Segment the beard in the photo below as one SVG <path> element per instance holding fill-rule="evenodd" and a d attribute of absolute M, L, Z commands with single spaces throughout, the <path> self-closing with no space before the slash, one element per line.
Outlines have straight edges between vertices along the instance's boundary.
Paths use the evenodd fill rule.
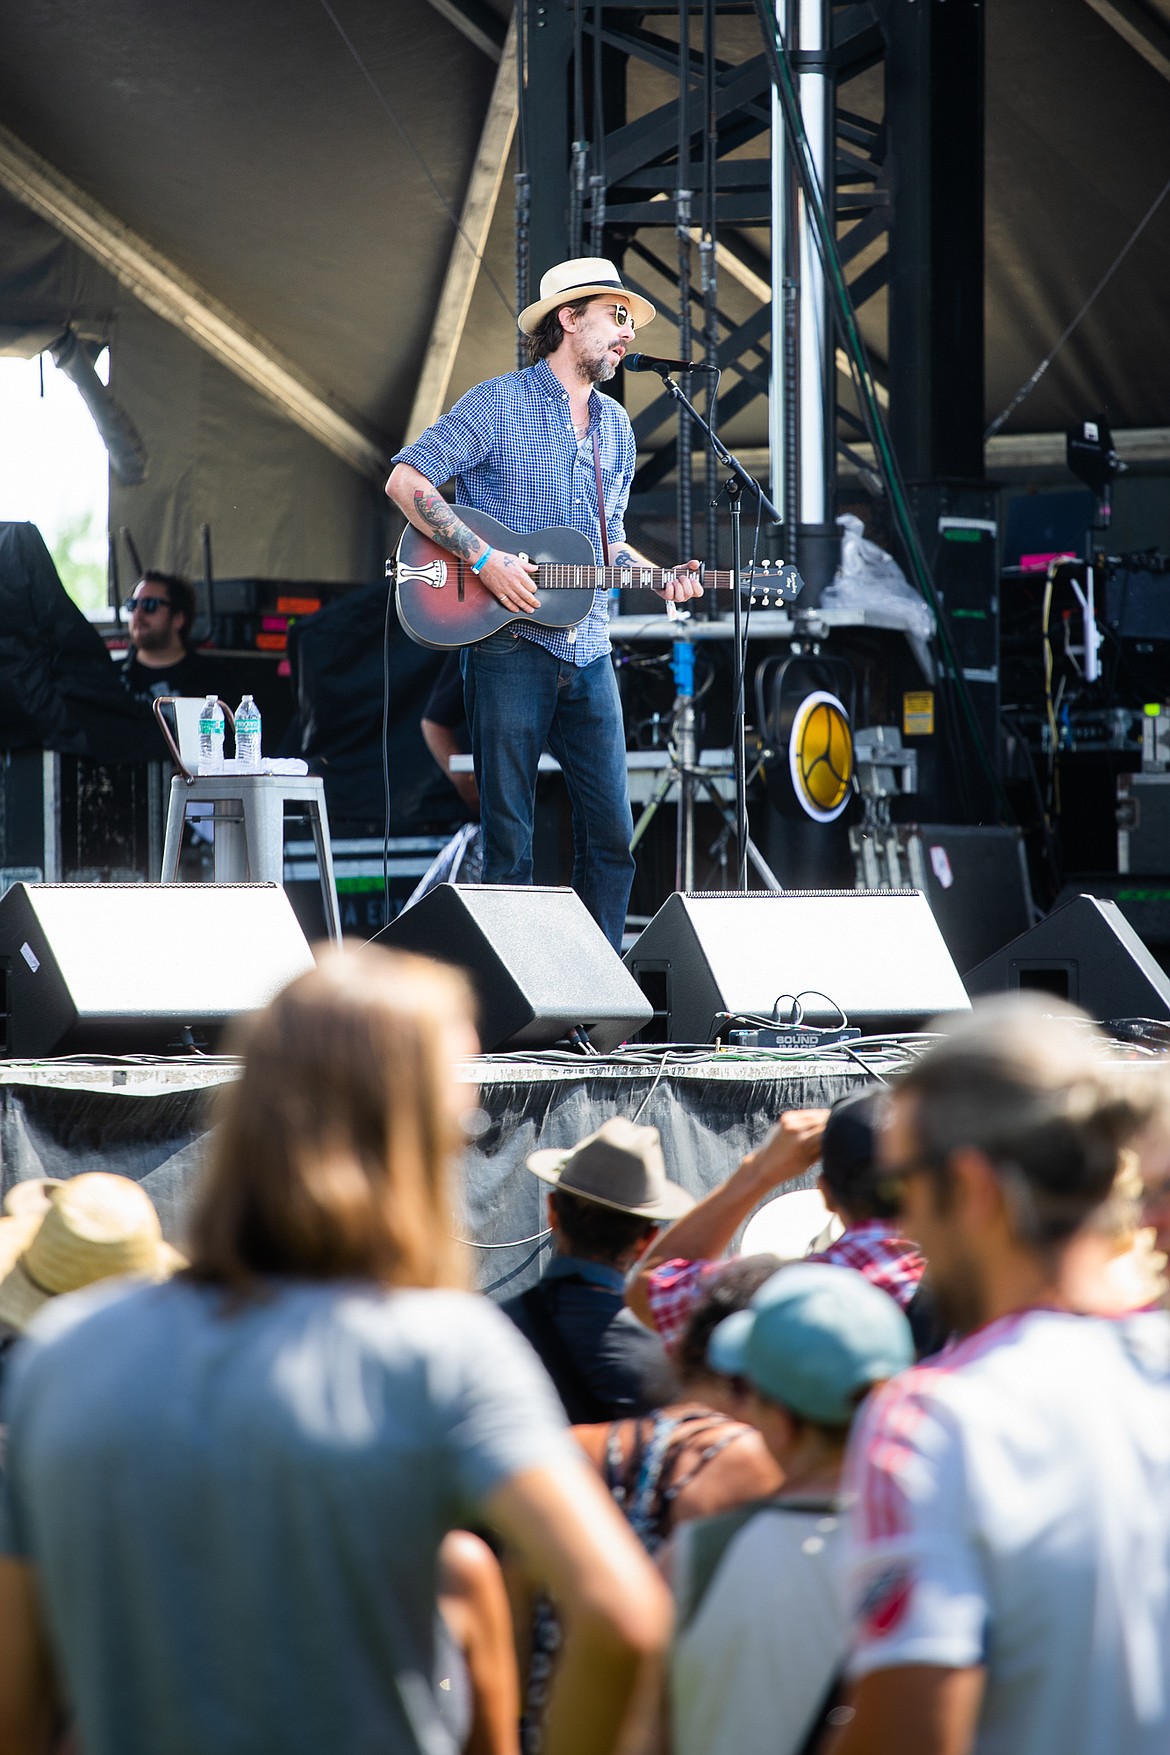
<path fill-rule="evenodd" d="M 609 381 L 616 375 L 616 368 L 613 362 L 608 358 L 608 351 L 597 359 L 589 359 L 579 362 L 579 370 L 584 381 L 595 385 Z"/>
<path fill-rule="evenodd" d="M 137 652 L 159 652 L 168 650 L 179 636 L 172 622 L 164 626 L 145 626 L 136 634 L 132 636 L 132 644 Z"/>
<path fill-rule="evenodd" d="M 981 1278 L 973 1262 L 960 1258 L 949 1261 L 940 1276 L 929 1262 L 926 1277 L 933 1295 L 941 1327 L 949 1334 L 968 1335 L 981 1326 L 986 1319 L 986 1306 Z"/>

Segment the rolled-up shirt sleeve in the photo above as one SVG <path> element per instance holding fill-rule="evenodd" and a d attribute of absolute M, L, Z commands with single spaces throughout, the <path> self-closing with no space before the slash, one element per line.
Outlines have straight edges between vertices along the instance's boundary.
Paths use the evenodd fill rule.
<path fill-rule="evenodd" d="M 467 473 L 484 462 L 490 452 L 500 413 L 496 389 L 497 381 L 493 380 L 478 386 L 465 394 L 450 411 L 412 443 L 394 455 L 393 464 L 404 463 L 416 469 L 436 486 L 441 486 Z"/>

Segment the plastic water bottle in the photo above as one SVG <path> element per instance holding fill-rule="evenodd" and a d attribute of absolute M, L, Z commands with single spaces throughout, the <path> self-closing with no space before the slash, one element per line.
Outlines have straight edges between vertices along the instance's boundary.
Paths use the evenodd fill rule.
<path fill-rule="evenodd" d="M 235 716 L 235 734 L 236 756 L 241 769 L 248 771 L 258 769 L 261 763 L 261 716 L 252 696 L 246 693 L 241 700 Z"/>
<path fill-rule="evenodd" d="M 225 723 L 223 711 L 217 696 L 210 693 L 204 701 L 200 710 L 199 729 L 199 772 L 204 775 L 222 773 L 224 765 Z"/>

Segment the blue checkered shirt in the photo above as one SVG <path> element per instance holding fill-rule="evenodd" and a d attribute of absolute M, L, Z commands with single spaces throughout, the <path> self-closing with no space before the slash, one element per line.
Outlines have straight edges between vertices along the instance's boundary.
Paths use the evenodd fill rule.
<path fill-rule="evenodd" d="M 590 538 L 598 565 L 602 560 L 592 439 L 597 432 L 610 548 L 625 540 L 624 515 L 635 468 L 636 446 L 628 415 L 617 402 L 593 389 L 590 398 L 590 430 L 581 444 L 574 433 L 567 392 L 543 359 L 532 367 L 486 381 L 468 392 L 445 417 L 392 459 L 413 466 L 437 486 L 456 481 L 456 504 L 479 508 L 520 534 L 567 525 Z M 521 624 L 521 632 L 560 658 L 583 667 L 610 651 L 606 592 L 598 588 L 589 615 L 575 633 Z"/>

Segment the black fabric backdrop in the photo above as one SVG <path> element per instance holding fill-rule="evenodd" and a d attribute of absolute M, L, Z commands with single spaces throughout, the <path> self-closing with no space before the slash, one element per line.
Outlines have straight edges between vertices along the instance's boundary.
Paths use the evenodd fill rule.
<path fill-rule="evenodd" d="M 289 633 L 289 657 L 297 716 L 296 735 L 285 745 L 287 753 L 301 756 L 323 777 L 330 820 L 335 835 L 356 821 L 382 829 L 384 818 L 384 784 L 382 762 L 383 693 L 388 690 L 389 706 L 386 747 L 391 796 L 391 830 L 395 835 L 445 829 L 465 820 L 457 795 L 427 751 L 418 723 L 443 657 L 409 641 L 391 607 L 387 623 L 388 584 L 381 582 L 348 593 L 310 617 L 296 620 Z"/>
<path fill-rule="evenodd" d="M 570 1146 L 616 1112 L 659 1127 L 670 1175 L 697 1196 L 720 1183 L 786 1107 L 821 1107 L 866 1080 L 858 1068 L 828 1061 L 773 1068 L 757 1061 L 704 1068 L 674 1067 L 655 1084 L 655 1070 L 487 1066 L 479 1068 L 482 1105 L 492 1120 L 487 1132 L 465 1156 L 456 1231 L 473 1245 L 474 1283 L 497 1296 L 508 1296 L 535 1281 L 541 1267 L 545 1185 L 526 1170 L 525 1157 L 539 1146 Z M 158 1208 L 166 1237 L 180 1247 L 206 1149 L 215 1087 L 233 1076 L 231 1069 L 203 1069 L 199 1083 L 173 1083 L 176 1072 L 154 1075 L 148 1067 L 102 1070 L 70 1084 L 68 1072 L 24 1073 L 14 1065 L 0 1075 L 0 1187 L 28 1177 L 73 1175 L 99 1169 L 133 1177 L 145 1186 Z"/>
<path fill-rule="evenodd" d="M 294 10 L 275 0 L 165 7 L 153 0 L 0 0 L 0 115 L 20 139 L 163 253 L 396 449 L 405 430 L 497 68 L 435 7 L 413 0 L 346 0 L 343 38 L 322 6 Z M 199 523 L 211 522 L 217 568 L 225 576 L 369 581 L 384 553 L 382 489 L 325 451 L 15 199 L 0 194 L 0 323 L 76 327 L 85 338 L 112 342 L 112 389 L 144 439 L 150 473 L 137 488 L 113 487 L 111 525 L 129 524 L 147 563 L 183 571 L 197 569 Z M 1170 107 L 1163 75 L 1084 0 L 988 0 L 986 84 L 987 418 L 998 414 L 1079 311 L 1161 189 L 1170 157 Z M 1163 289 L 1170 278 L 1170 202 L 1166 202 L 1010 424 L 1010 431 L 1055 430 L 1104 408 L 1115 428 L 1165 426 L 1170 395 Z M 515 363 L 513 162 L 509 163 L 471 304 L 448 397 Z M 638 264 L 661 314 L 652 332 L 655 354 L 677 354 L 673 287 Z M 718 52 L 730 63 L 759 50 L 754 19 L 722 16 Z M 631 67 L 631 114 L 664 101 L 669 89 L 655 70 Z M 765 412 L 758 401 L 724 433 L 735 448 L 766 442 Z M 759 307 L 725 271 L 719 297 L 737 322 Z M 883 294 L 862 312 L 867 341 L 881 364 Z M 864 112 L 883 73 L 875 68 L 845 94 L 848 108 Z M 634 378 L 624 385 L 635 414 L 658 385 Z M 481 0 L 503 21 L 510 0 Z"/>
<path fill-rule="evenodd" d="M 37 745 L 64 753 L 91 756 L 106 761 L 167 760 L 166 748 L 149 710 L 132 701 L 121 685 L 101 637 L 64 591 L 40 532 L 30 523 L 0 523 L 0 749 Z"/>

